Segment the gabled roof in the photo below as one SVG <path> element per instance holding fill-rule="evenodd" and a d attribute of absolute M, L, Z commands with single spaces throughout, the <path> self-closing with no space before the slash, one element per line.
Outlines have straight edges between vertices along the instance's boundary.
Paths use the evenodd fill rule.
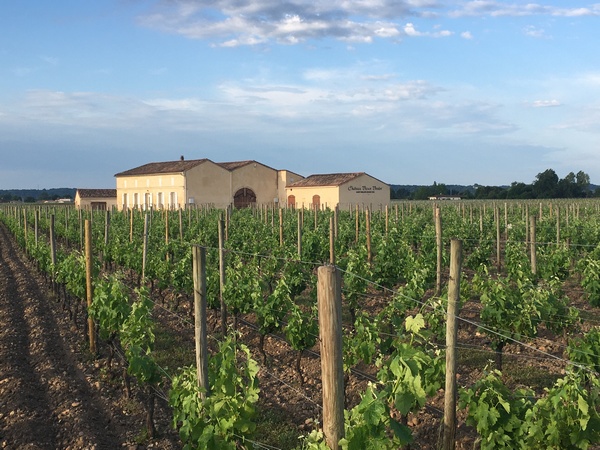
<path fill-rule="evenodd" d="M 240 167 L 256 162 L 257 161 L 250 160 L 247 160 L 243 161 L 235 161 L 229 162 L 215 163 L 229 171 L 232 171 Z"/>
<path fill-rule="evenodd" d="M 117 198 L 117 189 L 77 189 L 77 193 L 80 198 Z"/>
<path fill-rule="evenodd" d="M 356 172 L 354 173 L 345 173 L 323 174 L 314 174 L 289 185 L 286 187 L 306 187 L 329 186 L 339 186 L 353 180 L 358 177 L 367 174 L 364 172 Z"/>
<path fill-rule="evenodd" d="M 204 159 L 190 160 L 180 160 L 164 162 L 153 162 L 122 172 L 115 174 L 115 177 L 120 176 L 132 176 L 171 173 L 179 173 L 184 172 L 210 160 L 203 158 Z"/>
<path fill-rule="evenodd" d="M 255 160 L 245 160 L 243 161 L 237 161 L 227 162 L 215 163 L 229 171 L 234 171 L 239 168 L 246 166 L 250 164 L 259 164 L 264 167 L 272 170 L 277 171 L 278 170 L 259 162 Z"/>

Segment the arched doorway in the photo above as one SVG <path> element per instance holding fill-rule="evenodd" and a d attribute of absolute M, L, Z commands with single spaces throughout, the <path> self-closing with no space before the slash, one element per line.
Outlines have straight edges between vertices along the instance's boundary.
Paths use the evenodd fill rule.
<path fill-rule="evenodd" d="M 239 208 L 245 208 L 250 206 L 256 203 L 256 196 L 254 192 L 248 188 L 242 188 L 237 191 L 234 196 L 234 207 Z"/>
<path fill-rule="evenodd" d="M 294 195 L 290 195 L 289 194 L 287 203 L 288 207 L 295 207 L 296 203 L 295 197 Z"/>

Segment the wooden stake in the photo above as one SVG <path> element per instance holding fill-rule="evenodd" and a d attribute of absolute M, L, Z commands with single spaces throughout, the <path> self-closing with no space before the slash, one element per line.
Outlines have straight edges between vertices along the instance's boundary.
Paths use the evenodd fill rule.
<path fill-rule="evenodd" d="M 455 446 L 456 418 L 456 401 L 457 397 L 456 374 L 456 359 L 455 354 L 457 334 L 456 321 L 460 299 L 460 283 L 462 260 L 462 242 L 457 239 L 452 239 L 451 244 L 450 276 L 449 280 L 448 293 L 447 321 L 446 336 L 446 369 L 445 392 L 444 427 L 443 450 L 453 450 Z"/>
<path fill-rule="evenodd" d="M 323 391 L 323 430 L 327 444 L 331 450 L 340 450 L 339 440 L 344 437 L 344 386 L 342 340 L 341 275 L 334 265 L 318 267 L 318 282 L 317 289 L 320 338 L 321 367 Z"/>
<path fill-rule="evenodd" d="M 301 210 L 297 210 L 297 249 L 299 261 L 302 257 L 302 217 Z"/>
<path fill-rule="evenodd" d="M 531 269 L 533 276 L 537 275 L 537 266 L 536 243 L 536 215 L 531 215 L 530 218 L 530 247 Z"/>
<path fill-rule="evenodd" d="M 223 293 L 224 291 L 226 280 L 225 253 L 224 255 L 225 229 L 225 222 L 222 217 L 219 221 L 218 235 L 219 239 L 219 264 L 220 286 L 219 296 L 220 300 L 221 316 L 221 331 L 224 336 L 227 331 L 227 318 L 228 314 Z"/>
<path fill-rule="evenodd" d="M 330 242 L 330 263 L 331 265 L 335 265 L 336 261 L 335 260 L 335 241 L 334 224 L 334 220 L 333 216 L 331 217 L 330 218 L 330 228 L 329 232 Z"/>
<path fill-rule="evenodd" d="M 86 295 L 88 312 L 92 305 L 93 297 L 92 270 L 92 236 L 91 221 L 86 219 L 85 224 L 85 250 L 86 272 Z M 96 347 L 95 326 L 93 318 L 88 314 L 88 330 L 90 351 L 92 354 L 96 354 Z"/>
<path fill-rule="evenodd" d="M 440 207 L 436 205 L 435 210 L 435 226 L 436 236 L 437 258 L 436 283 L 435 296 L 439 296 L 441 293 L 441 288 L 442 282 L 441 278 L 442 270 L 442 233 L 441 214 Z"/>
<path fill-rule="evenodd" d="M 194 294 L 195 339 L 197 375 L 198 386 L 204 389 L 200 395 L 203 400 L 210 395 L 210 388 L 208 374 L 208 356 L 207 333 L 207 323 L 206 310 L 207 306 L 206 293 L 206 248 L 193 245 L 193 272 Z"/>
<path fill-rule="evenodd" d="M 143 284 L 145 280 L 145 272 L 147 257 L 148 243 L 149 221 L 149 215 L 146 213 L 144 220 L 143 246 L 142 263 L 142 268 L 141 283 Z"/>

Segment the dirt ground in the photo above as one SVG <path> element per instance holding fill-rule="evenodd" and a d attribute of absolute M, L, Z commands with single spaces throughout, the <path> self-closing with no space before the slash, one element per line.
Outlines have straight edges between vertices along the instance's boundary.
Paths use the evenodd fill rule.
<path fill-rule="evenodd" d="M 103 381 L 100 364 L 90 358 L 83 341 L 83 332 L 69 319 L 46 285 L 20 251 L 4 226 L 0 225 L 0 449 L 95 449 L 180 448 L 176 438 L 170 428 L 167 417 L 157 413 L 157 427 L 162 436 L 139 447 L 136 441 L 142 441 L 140 430 L 144 429 L 143 409 L 136 398 L 125 399 L 119 385 Z"/>

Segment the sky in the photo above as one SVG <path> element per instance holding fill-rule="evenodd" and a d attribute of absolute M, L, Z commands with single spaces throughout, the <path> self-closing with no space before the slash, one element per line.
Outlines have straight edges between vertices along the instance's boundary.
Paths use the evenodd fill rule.
<path fill-rule="evenodd" d="M 451 184 L 509 185 L 513 182 L 533 183 L 539 173 L 552 168 L 560 178 L 583 169 L 594 183 L 600 184 L 600 3 L 575 0 L 529 2 L 482 0 L 101 0 L 1 0 L 0 5 L 0 189 L 87 188 L 115 188 L 115 174 L 150 162 L 208 158 L 216 162 L 255 160 L 276 169 L 286 169 L 303 175 L 361 171 L 390 184 L 412 185 Z"/>

